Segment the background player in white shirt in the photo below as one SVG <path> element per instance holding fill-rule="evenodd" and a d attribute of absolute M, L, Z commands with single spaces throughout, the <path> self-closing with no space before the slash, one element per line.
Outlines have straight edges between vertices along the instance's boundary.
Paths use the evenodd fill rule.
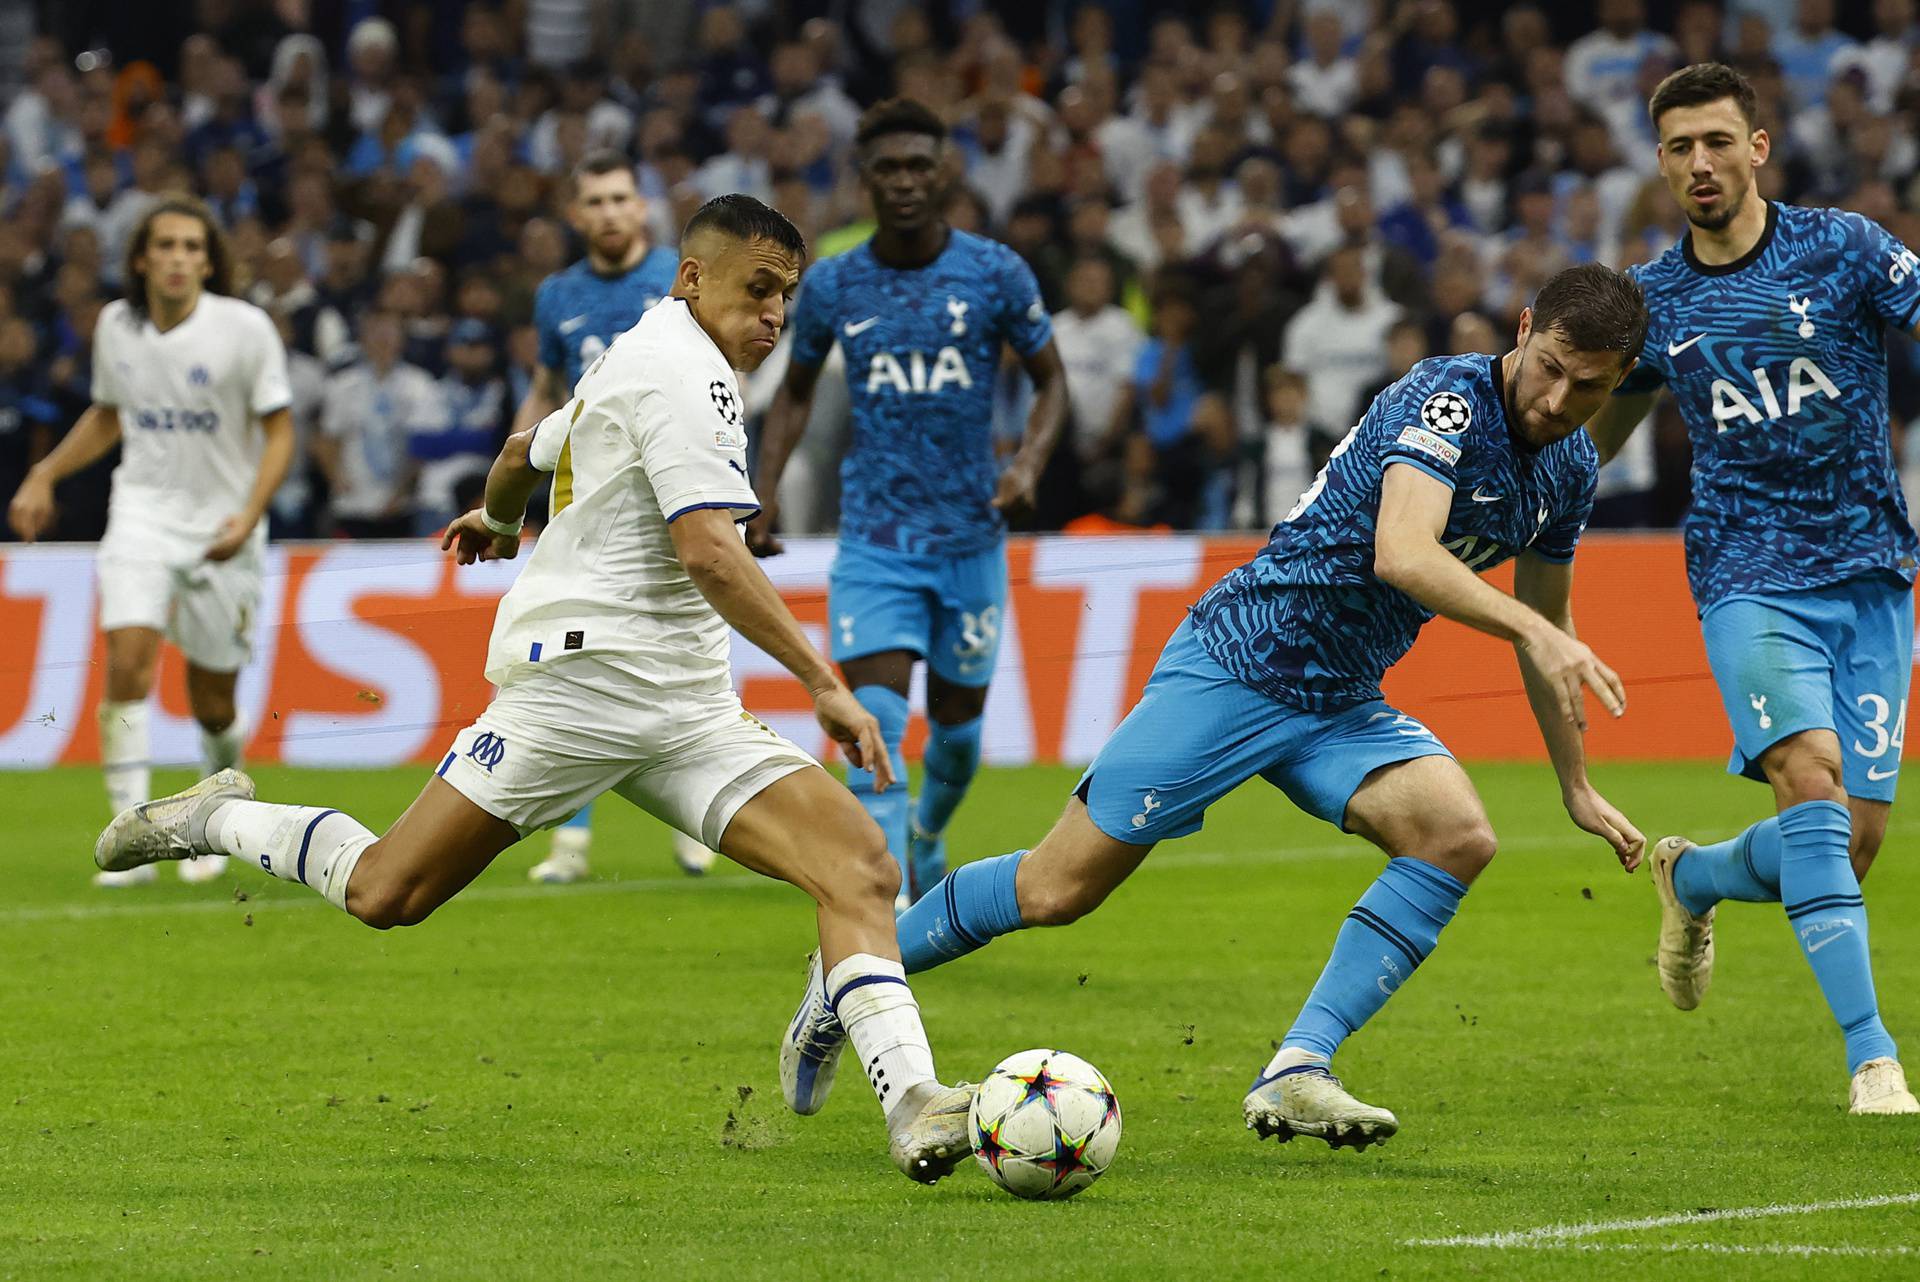
<path fill-rule="evenodd" d="M 886 787 L 892 780 L 878 725 L 834 674 L 749 554 L 737 523 L 759 510 L 747 473 L 737 370 L 757 368 L 777 341 L 805 248 L 790 222 L 758 201 L 736 194 L 710 201 L 687 224 L 672 299 L 652 309 L 584 374 L 570 403 L 511 439 L 490 472 L 484 506 L 450 525 L 445 539 L 462 563 L 517 555 L 521 516 L 541 471 L 555 467 L 564 444 L 572 459 L 574 498 L 549 526 L 497 612 L 485 673 L 500 693 L 475 724 L 460 732 L 423 792 L 383 838 L 337 810 L 257 803 L 246 775 L 227 770 L 178 795 L 125 810 L 100 837 L 95 862 L 113 869 L 217 851 L 244 857 L 280 878 L 304 883 L 364 922 L 382 928 L 420 922 L 525 834 L 559 823 L 601 792 L 614 791 L 749 868 L 790 882 L 816 899 L 825 989 L 886 1112 L 895 1165 L 923 1183 L 942 1177 L 967 1155 L 968 1090 L 941 1086 L 896 945 L 892 905 L 901 878 L 880 831 L 850 794 L 811 758 L 744 711 L 730 683 L 729 624 L 783 664 L 812 691 L 820 725 Z"/>
<path fill-rule="evenodd" d="M 92 404 L 55 450 L 33 469 L 10 503 L 9 520 L 22 539 L 32 542 L 54 519 L 54 487 L 120 445 L 123 456 L 113 475 L 109 520 L 97 557 L 100 624 L 106 640 L 107 673 L 100 717 L 102 759 L 110 804 L 116 813 L 150 796 L 148 704 L 163 635 L 187 656 L 187 701 L 202 730 L 203 758 L 210 774 L 237 762 L 246 731 L 236 720 L 235 684 L 251 650 L 266 538 L 263 514 L 288 469 L 294 445 L 286 355 L 275 324 L 264 311 L 228 295 L 230 258 L 220 228 L 207 207 L 188 197 L 169 197 L 147 214 L 131 239 L 126 270 L 127 297 L 103 308 L 94 336 Z M 182 863 L 183 880 L 208 880 L 224 871 L 223 855 Z M 103 886 L 153 879 L 152 867 L 96 876 Z"/>

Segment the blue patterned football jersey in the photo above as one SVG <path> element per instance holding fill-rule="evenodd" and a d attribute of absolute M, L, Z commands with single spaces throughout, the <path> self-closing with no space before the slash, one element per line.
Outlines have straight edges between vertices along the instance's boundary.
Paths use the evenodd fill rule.
<path fill-rule="evenodd" d="M 1208 653 L 1237 679 L 1275 698 L 1308 709 L 1327 710 L 1377 698 L 1384 672 L 1405 654 L 1433 613 L 1374 574 L 1374 541 L 1385 469 L 1396 463 L 1410 464 L 1453 488 L 1454 496 L 1441 541 L 1447 550 L 1478 573 L 1527 551 L 1557 561 L 1570 561 L 1592 508 L 1598 464 L 1594 444 L 1583 430 L 1536 451 L 1515 434 L 1506 416 L 1498 356 L 1470 355 L 1427 359 L 1378 395 L 1292 511 L 1273 530 L 1268 543 L 1254 559 L 1221 578 L 1191 610 L 1197 636 Z"/>
<path fill-rule="evenodd" d="M 1630 270 L 1645 292 L 1651 320 L 1643 357 L 1621 388 L 1623 394 L 1670 386 L 1687 427 L 1693 451 L 1692 504 L 1684 524 L 1690 585 L 1701 611 L 1732 595 L 1793 592 L 1885 570 L 1913 580 L 1917 546 L 1891 456 L 1885 327 L 1910 328 L 1920 312 L 1920 261 L 1877 223 L 1858 214 L 1772 203 L 1763 237 L 1743 259 L 1713 267 L 1694 260 L 1689 237 L 1650 263 Z"/>
<path fill-rule="evenodd" d="M 994 384 L 1004 343 L 1024 357 L 1040 351 L 1052 338 L 1051 321 L 1030 268 L 1008 246 L 956 229 L 938 257 L 922 268 L 904 271 L 881 264 L 867 243 L 815 264 L 808 273 L 791 319 L 794 362 L 818 366 L 837 340 L 844 354 L 851 407 L 851 441 L 842 466 L 841 537 L 910 552 L 967 554 L 993 548 L 1004 536 L 1004 523 L 991 503 L 999 480 L 992 439 Z"/>
<path fill-rule="evenodd" d="M 656 245 L 629 270 L 617 276 L 602 276 L 585 258 L 543 280 L 535 296 L 534 322 L 538 337 L 540 365 L 560 372 L 568 396 L 584 371 L 617 337 L 638 322 L 640 315 L 670 293 L 679 263 L 675 251 Z"/>

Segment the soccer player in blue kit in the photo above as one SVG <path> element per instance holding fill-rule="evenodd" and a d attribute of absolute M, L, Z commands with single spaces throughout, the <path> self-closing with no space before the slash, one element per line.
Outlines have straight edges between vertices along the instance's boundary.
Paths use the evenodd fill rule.
<path fill-rule="evenodd" d="M 1617 717 L 1625 707 L 1620 680 L 1574 635 L 1570 609 L 1573 552 L 1592 506 L 1598 459 L 1581 429 L 1636 361 L 1647 323 L 1640 290 L 1622 274 L 1587 264 L 1554 275 L 1521 318 L 1513 352 L 1426 359 L 1380 394 L 1255 559 L 1224 576 L 1200 600 L 1166 645 L 1140 701 L 1096 757 L 1052 831 L 1034 848 L 962 865 L 899 919 L 899 943 L 909 972 L 940 965 L 1015 929 L 1071 922 L 1098 906 L 1162 841 L 1199 831 L 1208 806 L 1257 774 L 1310 813 L 1379 845 L 1390 861 L 1338 930 L 1330 959 L 1294 1024 L 1243 1100 L 1245 1121 L 1261 1135 L 1320 1137 L 1333 1146 L 1364 1147 L 1397 1131 L 1394 1114 L 1355 1099 L 1329 1071 L 1333 1053 L 1411 977 L 1496 849 L 1494 833 L 1470 779 L 1429 729 L 1382 700 L 1379 681 L 1436 613 L 1511 642 L 1573 823 L 1603 838 L 1630 872 L 1644 851 L 1642 834 L 1588 782 L 1582 741 L 1586 689 Z M 781 1049 L 782 1087 L 790 1107 L 811 1114 L 825 1101 L 842 1041 L 815 968 Z M 1479 572 L 1517 557 L 1513 596 L 1481 581 Z"/>
<path fill-rule="evenodd" d="M 858 698 L 880 722 L 897 778 L 906 779 L 902 754 L 913 665 L 926 660 L 929 733 L 918 809 L 912 816 L 906 788 L 875 792 L 871 771 L 849 769 L 848 784 L 880 826 L 902 867 L 902 909 L 945 875 L 944 829 L 976 772 L 981 753 L 981 720 L 998 649 L 1006 598 L 1005 515 L 1027 508 L 1065 421 L 1066 380 L 1034 274 L 1012 250 L 998 242 L 948 227 L 941 213 L 947 188 L 945 126 L 931 110 L 909 99 L 880 102 L 863 116 L 856 137 L 860 174 L 872 199 L 878 230 L 868 242 L 812 266 L 794 310 L 789 370 L 764 419 L 757 465 L 762 514 L 749 527 L 749 542 L 761 556 L 780 551 L 773 534 L 780 479 L 804 428 L 820 367 L 837 341 L 845 357 L 852 422 L 851 443 L 843 463 L 840 541 L 828 588 L 832 655 Z M 1034 382 L 1035 396 L 1020 448 L 1003 470 L 996 464 L 991 429 L 993 386 L 1004 346 L 1010 346 Z"/>
<path fill-rule="evenodd" d="M 540 352 L 532 383 L 514 418 L 513 431 L 524 432 L 566 402 L 582 374 L 614 341 L 672 289 L 679 256 L 667 246 L 651 246 L 645 231 L 647 207 L 638 190 L 631 162 L 616 150 L 600 150 L 583 157 L 573 173 L 568 219 L 586 243 L 586 257 L 542 281 L 535 295 L 534 317 Z M 528 870 L 531 880 L 568 884 L 589 876 L 591 804 L 554 831 L 549 857 Z M 705 873 L 714 855 L 687 834 L 674 833 L 675 858 L 689 874 Z M 572 499 L 571 453 L 564 451 L 551 485 L 550 515 L 557 515 Z"/>
<path fill-rule="evenodd" d="M 1753 89 L 1734 69 L 1700 63 L 1671 74 L 1649 100 L 1663 176 L 1690 225 L 1680 243 L 1633 273 L 1646 292 L 1651 320 L 1646 355 L 1590 429 L 1604 459 L 1620 448 L 1662 384 L 1671 389 L 1693 445 L 1693 498 L 1684 529 L 1689 579 L 1735 744 L 1729 770 L 1771 784 L 1778 814 L 1717 845 L 1664 837 L 1647 859 L 1663 907 L 1657 966 L 1665 994 L 1682 1010 L 1698 1006 L 1712 977 L 1714 906 L 1723 899 L 1782 903 L 1845 1040 L 1852 1113 L 1920 1113 L 1877 1007 L 1860 883 L 1884 839 L 1901 757 L 1912 656 L 1916 539 L 1890 457 L 1885 328 L 1914 331 L 1920 307 L 1916 256 L 1873 221 L 1854 213 L 1780 205 L 1755 192 L 1755 171 L 1769 156 Z"/>

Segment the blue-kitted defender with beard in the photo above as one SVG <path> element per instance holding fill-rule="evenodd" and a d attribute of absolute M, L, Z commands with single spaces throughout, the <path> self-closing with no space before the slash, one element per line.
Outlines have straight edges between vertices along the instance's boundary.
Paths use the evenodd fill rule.
<path fill-rule="evenodd" d="M 1729 771 L 1771 783 L 1778 813 L 1725 842 L 1701 846 L 1677 835 L 1655 842 L 1649 862 L 1663 910 L 1657 963 L 1664 992 L 1682 1010 L 1698 1007 L 1712 978 L 1714 906 L 1723 899 L 1782 903 L 1845 1039 L 1852 1113 L 1920 1113 L 1877 1007 L 1860 885 L 1885 835 L 1901 757 L 1913 652 L 1913 584 L 1919 547 L 1891 460 L 1885 334 L 1888 327 L 1912 331 L 1920 311 L 1920 260 L 1886 230 L 1860 214 L 1771 203 L 1754 188 L 1770 148 L 1751 85 L 1734 69 L 1702 63 L 1671 74 L 1650 98 L 1662 172 L 1690 227 L 1677 245 L 1633 273 L 1646 292 L 1651 322 L 1644 358 L 1591 429 L 1604 459 L 1620 448 L 1662 384 L 1671 389 L 1693 445 L 1693 497 L 1685 528 L 1689 579 L 1735 744 Z"/>
<path fill-rule="evenodd" d="M 1308 1135 L 1357 1148 L 1392 1136 L 1399 1124 L 1392 1112 L 1356 1100 L 1329 1071 L 1332 1055 L 1413 974 L 1496 849 L 1493 831 L 1471 781 L 1431 731 L 1381 698 L 1380 680 L 1437 613 L 1511 642 L 1572 821 L 1605 840 L 1629 871 L 1639 863 L 1644 838 L 1588 781 L 1582 743 L 1586 689 L 1618 716 L 1625 701 L 1618 677 L 1572 634 L 1572 557 L 1592 505 L 1597 455 L 1581 428 L 1635 364 L 1647 323 L 1640 290 L 1625 276 L 1595 264 L 1556 274 L 1521 318 L 1515 351 L 1425 360 L 1380 394 L 1258 556 L 1218 581 L 1170 638 L 1141 699 L 1083 776 L 1061 819 L 1037 847 L 962 865 L 899 919 L 899 941 L 908 970 L 933 968 L 1021 927 L 1065 924 L 1093 909 L 1163 840 L 1197 832 L 1211 803 L 1258 775 L 1300 807 L 1381 847 L 1390 862 L 1340 926 L 1329 961 L 1291 1028 L 1242 1101 L 1246 1123 L 1262 1135 Z M 781 1052 L 783 1090 L 795 1110 L 810 1114 L 825 1100 L 842 1040 L 816 965 Z M 1517 557 L 1513 596 L 1483 582 L 1477 573 Z"/>

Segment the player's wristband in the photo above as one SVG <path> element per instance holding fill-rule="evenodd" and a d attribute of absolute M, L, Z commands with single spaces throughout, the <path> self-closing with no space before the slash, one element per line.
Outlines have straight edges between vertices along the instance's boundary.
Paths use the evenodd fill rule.
<path fill-rule="evenodd" d="M 494 534 L 501 537 L 518 537 L 524 525 L 524 516 L 510 524 L 495 520 L 483 505 L 480 510 L 481 519 L 486 528 Z"/>

